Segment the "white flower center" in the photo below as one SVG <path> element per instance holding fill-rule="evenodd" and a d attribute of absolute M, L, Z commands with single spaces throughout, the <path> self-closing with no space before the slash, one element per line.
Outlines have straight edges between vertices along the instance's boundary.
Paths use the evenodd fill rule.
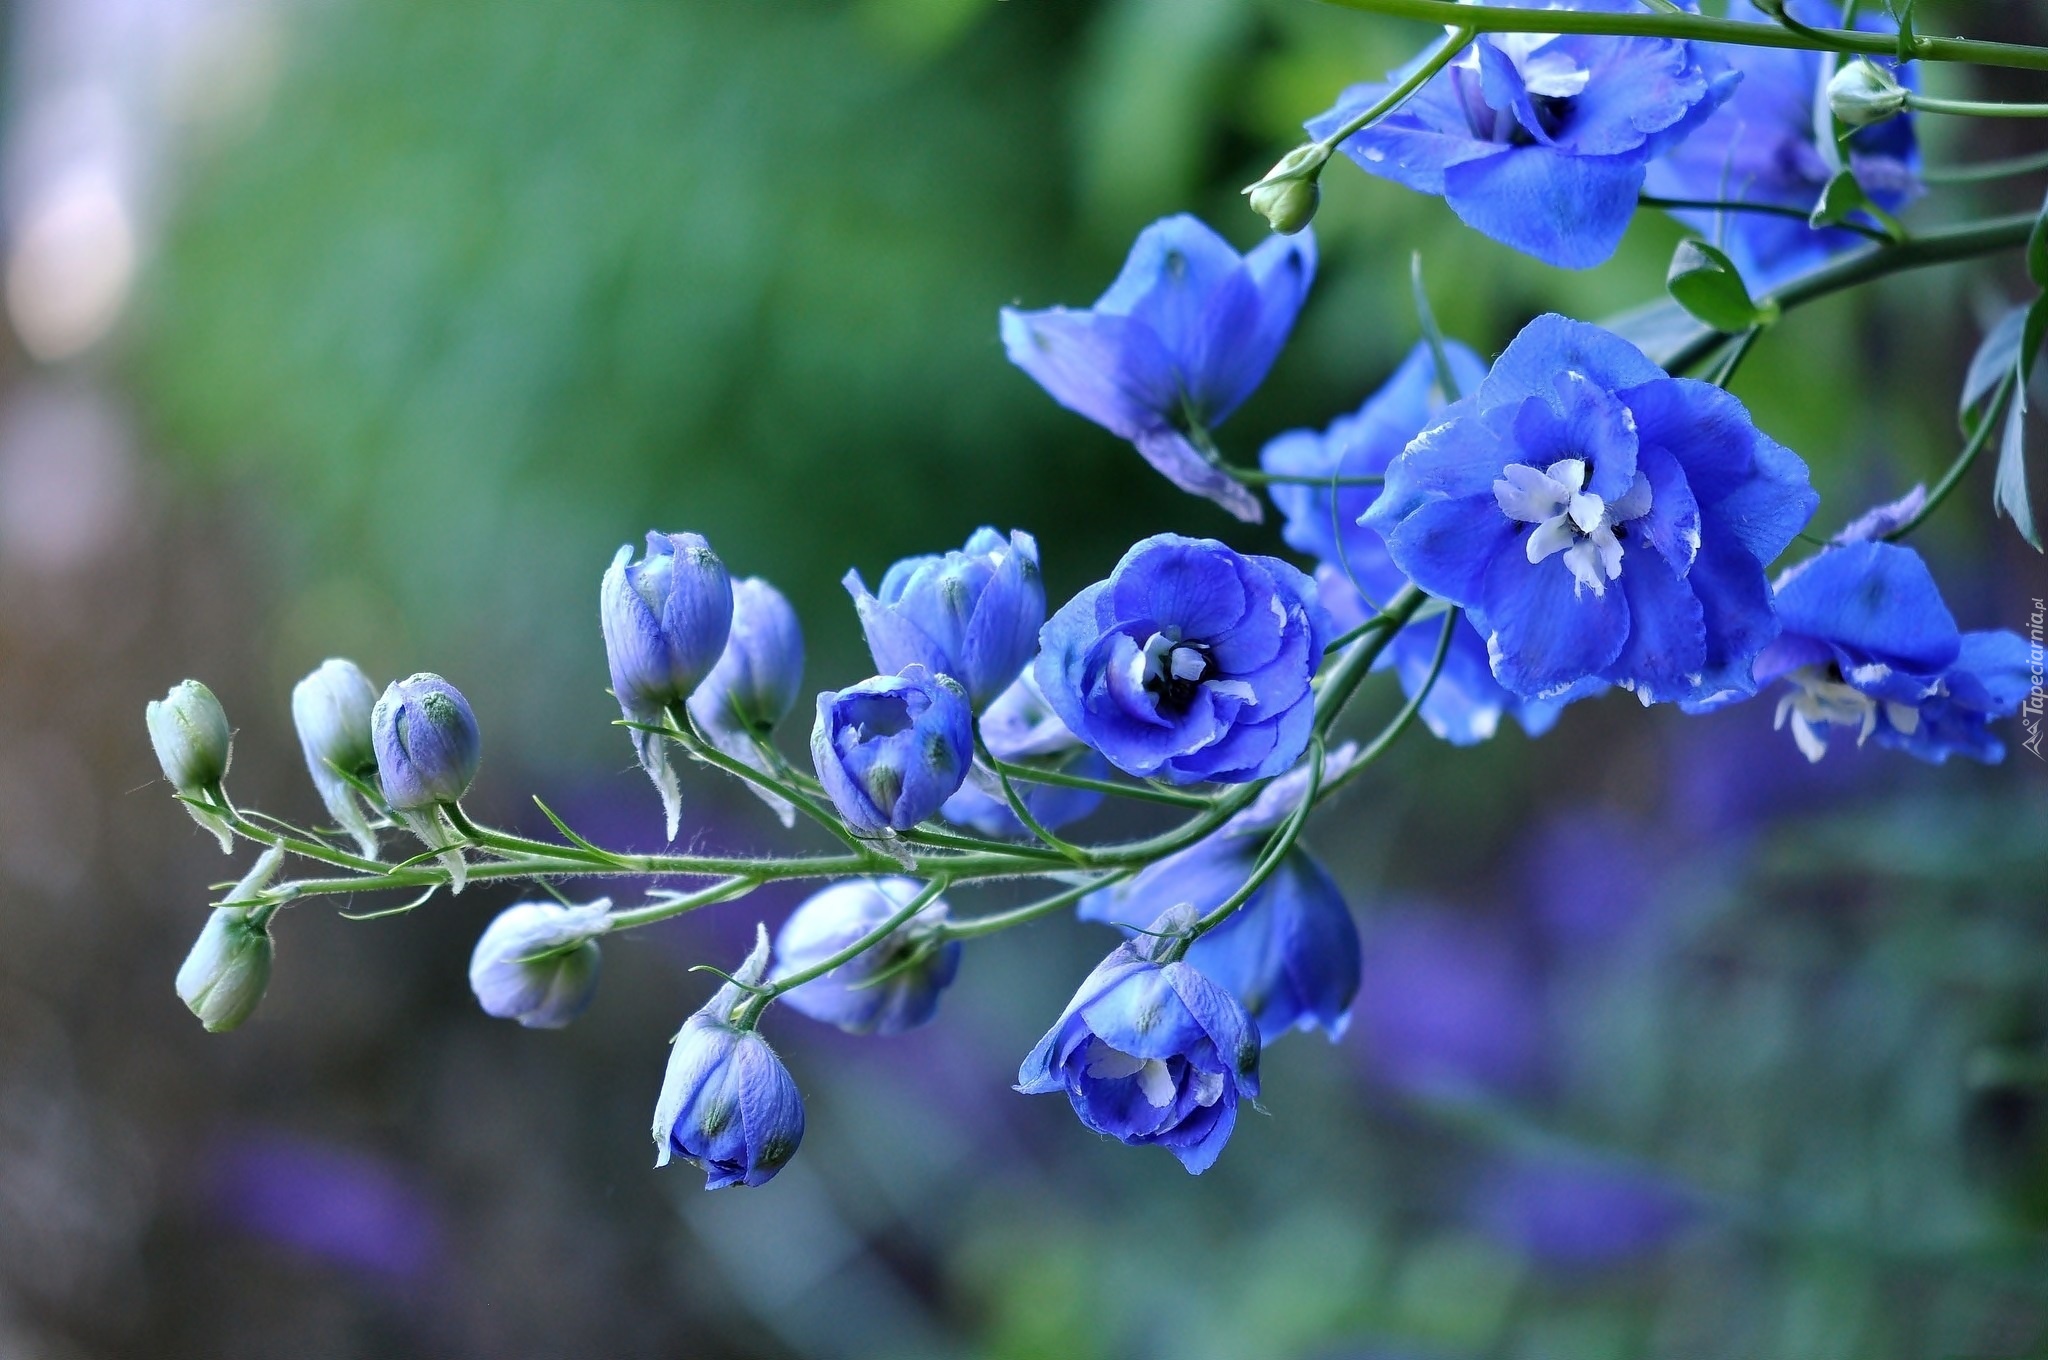
<path fill-rule="evenodd" d="M 1084 1070 L 1087 1076 L 1100 1079 L 1117 1079 L 1135 1076 L 1147 1101 L 1155 1107 L 1163 1107 L 1171 1103 L 1175 1095 L 1175 1083 L 1164 1060 L 1140 1058 L 1109 1046 L 1098 1038 L 1092 1038 L 1089 1045 L 1087 1063 Z"/>
<path fill-rule="evenodd" d="M 1536 525 L 1525 544 L 1528 561 L 1533 565 L 1561 552 L 1575 582 L 1574 595 L 1589 587 L 1597 597 L 1604 594 L 1606 583 L 1620 577 L 1624 553 L 1620 527 L 1647 514 L 1651 507 L 1651 489 L 1647 478 L 1639 471 L 1625 494 L 1611 503 L 1584 489 L 1589 471 L 1583 459 L 1567 457 L 1542 470 L 1520 463 L 1507 465 L 1493 487 L 1498 507 L 1512 520 Z"/>
<path fill-rule="evenodd" d="M 1914 705 L 1892 701 L 1880 701 L 1848 684 L 1833 666 L 1810 665 L 1795 669 L 1786 677 L 1795 687 L 1780 699 L 1773 725 L 1782 730 L 1789 718 L 1796 744 L 1810 762 L 1818 762 L 1828 750 L 1827 726 L 1857 727 L 1857 741 L 1860 746 L 1876 727 L 1880 707 L 1893 728 L 1909 736 L 1919 727 L 1919 709 Z"/>

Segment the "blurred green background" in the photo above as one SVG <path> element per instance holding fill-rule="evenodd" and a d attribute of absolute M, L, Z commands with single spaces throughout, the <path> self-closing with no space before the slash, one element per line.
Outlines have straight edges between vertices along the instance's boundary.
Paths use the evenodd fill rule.
<path fill-rule="evenodd" d="M 645 1131 L 669 1035 L 763 914 L 773 926 L 797 898 L 773 894 L 612 945 L 596 1009 L 570 1032 L 531 1035 L 478 1014 L 463 982 L 469 944 L 508 896 L 480 889 L 374 925 L 303 907 L 282 924 L 272 994 L 245 1030 L 204 1036 L 169 987 L 222 862 L 165 797 L 141 731 L 141 703 L 191 673 L 219 692 L 238 730 L 233 790 L 246 806 L 313 815 L 287 713 L 289 684 L 329 654 L 353 655 L 376 677 L 440 670 L 470 695 L 485 730 L 478 813 L 527 824 L 536 791 L 594 837 L 652 849 L 659 812 L 615 727 L 593 605 L 610 552 L 653 526 L 706 532 L 735 570 L 775 580 L 805 616 L 814 689 L 868 673 L 840 574 L 956 544 L 981 523 L 1035 531 L 1055 600 L 1103 575 L 1130 541 L 1166 529 L 1285 551 L 1160 480 L 1123 444 L 1055 406 L 1001 355 L 996 309 L 1092 300 L 1147 221 L 1189 209 L 1246 247 L 1262 233 L 1238 195 L 1346 85 L 1404 61 L 1428 30 L 1290 0 L 783 0 L 779 3 L 46 0 L 12 7 L 13 348 L 0 384 L 0 1356 L 1465 1357 L 1895 1357 L 2048 1355 L 2048 770 L 2017 748 L 2004 768 L 1928 768 L 1845 744 L 1809 769 L 1760 703 L 1698 720 L 1613 698 L 1572 709 L 1551 736 L 1455 751 L 1416 734 L 1310 832 L 1349 893 L 1367 942 L 1367 986 L 1343 1044 L 1291 1036 L 1268 1053 L 1266 1105 L 1206 1177 L 1082 1132 L 1061 1103 L 1011 1095 L 1013 1067 L 1111 937 L 1098 927 L 1051 922 L 977 945 L 932 1031 L 860 1044 L 789 1015 L 771 1026 L 811 1104 L 802 1157 L 768 1188 L 706 1196 L 685 1167 L 654 1174 Z M 1655 297 L 1678 229 L 1646 213 L 1614 262 L 1582 276 L 1546 269 L 1464 230 L 1442 205 L 1334 165 L 1327 176 L 1317 290 L 1270 382 L 1220 433 L 1232 457 L 1356 406 L 1415 340 L 1407 261 L 1418 248 L 1445 331 L 1491 353 L 1543 309 L 1597 319 Z M 2009 262 L 1925 273 L 1800 312 L 1763 342 L 1734 389 L 1813 469 L 1827 530 L 1947 463 L 1954 393 L 1982 321 L 2021 286 Z M 2048 572 L 1989 511 L 1986 468 L 1923 537 L 1962 625 L 2021 629 Z M 99 331 L 36 324 L 30 257 L 39 184 L 129 252 Z M 792 845 L 751 801 L 697 781 L 685 839 L 712 846 Z M 1937 159 L 2025 150 L 2024 127 L 1928 129 Z M 1916 222 L 2030 205 L 2037 181 L 1927 203 Z M 2023 6 L 1937 9 L 1987 36 L 2048 38 Z M 107 169 L 120 213 L 101 210 L 75 165 Z"/>

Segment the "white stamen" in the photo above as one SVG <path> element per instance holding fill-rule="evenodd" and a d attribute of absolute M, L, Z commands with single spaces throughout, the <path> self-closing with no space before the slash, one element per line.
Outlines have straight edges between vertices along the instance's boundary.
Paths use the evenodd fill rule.
<path fill-rule="evenodd" d="M 1116 1049 L 1097 1038 L 1091 1039 L 1084 1074 L 1092 1078 L 1105 1079 L 1121 1079 L 1135 1076 L 1147 1101 L 1155 1107 L 1163 1107 L 1173 1101 L 1176 1091 L 1175 1083 L 1165 1060 L 1140 1058 Z"/>
<path fill-rule="evenodd" d="M 1651 507 L 1651 491 L 1647 478 L 1638 471 L 1626 493 L 1611 504 L 1583 489 L 1588 473 L 1584 459 L 1560 459 L 1541 471 L 1524 464 L 1508 464 L 1493 485 L 1497 505 L 1510 520 L 1537 525 L 1524 545 L 1527 559 L 1533 566 L 1560 552 L 1573 579 L 1575 596 L 1590 588 L 1597 598 L 1603 595 L 1607 583 L 1620 577 L 1625 549 L 1614 527 L 1646 515 Z"/>
<path fill-rule="evenodd" d="M 1782 729 L 1789 715 L 1795 740 L 1810 762 L 1818 762 L 1827 751 L 1827 726 L 1856 727 L 1859 745 L 1875 730 L 1878 702 L 1833 675 L 1824 666 L 1810 665 L 1795 669 L 1786 677 L 1796 687 L 1782 697 L 1777 708 L 1774 726 Z M 1917 711 L 1912 720 L 1917 724 Z"/>

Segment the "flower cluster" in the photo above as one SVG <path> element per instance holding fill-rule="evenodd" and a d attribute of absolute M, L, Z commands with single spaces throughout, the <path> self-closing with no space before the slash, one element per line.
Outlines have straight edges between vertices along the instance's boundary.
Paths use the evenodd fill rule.
<path fill-rule="evenodd" d="M 1049 610 L 1037 538 L 982 526 L 959 547 L 843 578 L 876 672 L 815 693 L 806 771 L 777 738 L 803 696 L 804 632 L 789 599 L 760 578 L 735 579 L 702 534 L 657 531 L 618 552 L 599 579 L 599 622 L 620 723 L 660 798 L 669 843 L 683 825 L 678 755 L 741 781 L 790 827 L 802 815 L 832 837 L 832 853 L 785 857 L 608 851 L 548 813 L 562 839 L 539 840 L 479 825 L 461 805 L 480 769 L 481 729 L 467 697 L 434 673 L 378 685 L 352 661 L 329 659 L 292 690 L 291 713 L 326 828 L 244 813 L 227 798 L 232 728 L 211 689 L 182 681 L 144 715 L 165 779 L 200 826 L 263 853 L 210 914 L 176 979 L 177 993 L 210 1031 L 246 1021 L 268 986 L 279 910 L 324 892 L 408 890 L 407 909 L 474 880 L 536 885 L 483 930 L 468 976 L 483 1011 L 537 1029 L 568 1025 L 595 1002 L 603 939 L 786 881 L 823 881 L 685 1021 L 673 1041 L 652 1124 L 658 1164 L 687 1160 L 714 1186 L 764 1184 L 798 1152 L 806 1113 L 796 1080 L 759 1028 L 778 1005 L 855 1035 L 893 1035 L 932 1022 L 973 938 L 1062 911 L 1125 931 L 1021 1063 L 1018 1091 L 1065 1094 L 1084 1127 L 1205 1171 L 1231 1138 L 1240 1101 L 1259 1098 L 1262 1048 L 1298 1028 L 1343 1033 L 1368 965 L 1346 897 L 1306 844 L 1304 827 L 1417 718 L 1452 746 L 1490 740 L 1508 717 L 1540 739 L 1572 704 L 1614 689 L 1697 713 L 1779 688 L 1775 722 L 1814 760 L 1838 728 L 1932 762 L 2003 757 L 1993 725 L 2020 710 L 2039 681 L 2038 654 L 2010 632 L 1961 630 L 1907 535 L 1959 479 L 1991 428 L 1987 391 L 2025 391 L 2018 325 L 1969 379 L 1979 435 L 1941 486 L 1863 515 L 1801 563 L 1776 568 L 1819 506 L 1805 462 L 1766 434 L 1725 384 L 1779 304 L 1744 313 L 1710 383 L 1664 367 L 1614 331 L 1552 313 L 1529 322 L 1490 363 L 1422 318 L 1424 338 L 1354 412 L 1266 440 L 1254 469 L 1225 459 L 1215 432 L 1272 370 L 1314 280 L 1316 177 L 1332 154 L 1445 200 L 1476 229 L 1556 265 L 1587 267 L 1611 256 L 1646 187 L 1719 242 L 1749 285 L 1769 289 L 1888 227 L 1919 186 L 1910 121 L 1864 122 L 1910 106 L 1911 71 L 1863 64 L 1823 80 L 1837 56 L 1663 36 L 1631 0 L 1568 0 L 1529 15 L 1633 16 L 1619 33 L 1480 32 L 1465 27 L 1385 84 L 1355 86 L 1251 196 L 1283 232 L 1243 253 L 1185 214 L 1153 223 L 1093 308 L 1001 312 L 1007 355 L 1061 404 L 1121 436 L 1180 487 L 1256 522 L 1264 485 L 1301 564 L 1174 532 L 1139 538 L 1105 575 Z M 1137 838 L 1085 845 L 1064 837 L 1114 798 L 1181 819 Z M 1370 740 L 1344 741 L 1348 702 L 1376 669 L 1392 671 L 1407 699 Z M 590 877 L 659 880 L 638 904 L 563 900 L 557 882 Z M 1048 896 L 956 913 L 965 893 L 1030 879 L 1058 885 Z M 1836 23 L 1826 0 L 1784 0 L 1789 23 Z M 321 864 L 322 876 L 276 882 L 292 857 Z M 425 851 L 384 858 L 392 830 L 409 832 Z"/>

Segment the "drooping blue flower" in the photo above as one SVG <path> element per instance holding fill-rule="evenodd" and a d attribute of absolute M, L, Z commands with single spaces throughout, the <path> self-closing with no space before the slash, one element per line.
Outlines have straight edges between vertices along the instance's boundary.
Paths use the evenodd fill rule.
<path fill-rule="evenodd" d="M 1825 153 L 1817 137 L 1816 104 L 1822 82 L 1822 53 L 1717 43 L 1715 49 L 1743 77 L 1731 96 L 1693 133 L 1649 167 L 1645 190 L 1666 198 L 1753 203 L 1811 213 L 1837 168 Z M 1795 217 L 1747 211 L 1677 210 L 1672 214 L 1728 253 L 1752 291 L 1769 291 L 1844 251 L 1868 245 L 1868 238 L 1840 227 L 1816 229 Z M 1866 194 L 1883 210 L 1896 213 L 1921 192 L 1919 150 L 1910 114 L 1856 130 L 1847 140 L 1847 165 Z M 1840 8 L 1830 0 L 1790 0 L 1786 13 L 1809 26 L 1840 28 Z M 1864 6 L 1856 26 L 1868 31 L 1894 33 L 1895 25 L 1878 6 Z M 1730 18 L 1775 24 L 1746 0 L 1731 0 Z M 1893 71 L 1902 82 L 1917 88 L 1915 69 L 1909 66 Z"/>
<path fill-rule="evenodd" d="M 1424 193 L 1440 195 L 1465 223 L 1489 237 L 1561 268 L 1587 268 L 1611 257 L 1632 216 L 1648 162 L 1699 128 L 1741 78 L 1704 44 L 1657 38 L 1485 33 L 1398 110 L 1346 139 L 1339 148 L 1364 170 Z M 1382 82 L 1353 86 L 1341 95 L 1334 109 L 1308 122 L 1309 133 L 1322 138 L 1378 101 L 1429 59 L 1426 53 Z M 1636 0 L 1567 0 L 1559 9 L 1619 11 L 1634 9 Z"/>
<path fill-rule="evenodd" d="M 1121 944 L 1090 973 L 1055 1024 L 1022 1063 L 1016 1089 L 1029 1095 L 1064 1091 L 1083 1126 L 1131 1145 L 1160 1145 L 1172 1152 L 1189 1172 L 1199 1174 L 1213 1164 L 1233 1130 L 1239 1098 L 1257 1099 L 1260 1046 L 1256 1024 L 1235 997 L 1186 961 L 1157 962 L 1167 934 L 1192 924 L 1192 913 L 1176 909 L 1151 924 L 1154 933 Z"/>
<path fill-rule="evenodd" d="M 734 1026 L 733 1017 L 747 994 L 729 982 L 686 1022 L 674 1038 L 652 1125 L 659 1168 L 676 1156 L 705 1171 L 707 1190 L 738 1184 L 757 1186 L 771 1179 L 795 1155 L 804 1133 L 805 1115 L 801 1095 L 783 1063 L 759 1032 Z M 765 975 L 769 959 L 769 936 L 762 926 L 754 949 L 733 976 L 744 984 L 759 984 Z"/>
<path fill-rule="evenodd" d="M 1262 514 L 1258 500 L 1188 438 L 1192 428 L 1211 429 L 1234 411 L 1265 378 L 1294 324 L 1316 269 L 1313 232 L 1270 237 L 1243 257 L 1206 225 L 1185 214 L 1159 220 L 1140 234 L 1117 280 L 1089 310 L 1001 311 L 1001 330 L 1008 356 L 1060 403 L 1134 443 L 1146 460 L 1183 490 L 1212 499 L 1242 520 L 1258 523 Z"/>
<path fill-rule="evenodd" d="M 756 577 L 734 582 L 732 624 L 723 654 L 685 703 L 689 718 L 700 734 L 721 752 L 760 772 L 773 773 L 773 763 L 762 747 L 771 730 L 792 710 L 798 697 L 804 662 L 804 641 L 800 623 L 790 603 L 774 586 Z M 773 809 L 786 827 L 794 824 L 796 809 L 787 800 L 751 782 L 746 786 Z"/>
<path fill-rule="evenodd" d="M 686 700 L 718 662 L 727 644 L 733 617 L 733 592 L 727 569 L 702 535 L 648 532 L 642 560 L 633 563 L 631 545 L 621 546 L 601 581 L 600 616 L 614 694 L 626 719 L 637 725 L 628 730 L 641 764 L 663 798 L 668 838 L 673 839 L 679 826 L 680 790 L 668 760 L 666 737 L 651 728 L 663 727 L 670 709 Z"/>
<path fill-rule="evenodd" d="M 376 758 L 372 735 L 372 716 L 379 693 L 360 667 L 345 659 L 330 659 L 297 683 L 292 692 L 292 714 L 310 775 L 330 815 L 353 836 L 365 857 L 375 857 L 378 842 L 365 813 L 360 791 L 352 780 L 367 781 L 375 778 Z"/>
<path fill-rule="evenodd" d="M 941 994 L 956 976 L 963 944 L 937 936 L 948 915 L 947 903 L 939 897 L 877 945 L 827 973 L 785 993 L 782 1002 L 812 1018 L 857 1034 L 895 1034 L 923 1025 L 934 1016 Z M 815 893 L 797 908 L 780 930 L 775 944 L 777 978 L 808 969 L 854 944 L 905 908 L 925 886 L 899 876 L 845 880 Z"/>
<path fill-rule="evenodd" d="M 843 690 L 819 694 L 811 745 L 817 776 L 846 823 L 860 834 L 875 836 L 910 828 L 934 814 L 962 784 L 972 757 L 973 719 L 964 689 L 948 675 L 934 675 L 914 664 L 900 675 L 875 677 Z"/>
<path fill-rule="evenodd" d="M 596 992 L 601 960 L 598 938 L 609 928 L 609 900 L 602 899 L 572 908 L 552 901 L 519 903 L 500 913 L 477 940 L 469 966 L 469 981 L 483 1011 L 495 1017 L 513 1019 L 528 1028 L 562 1028 L 585 1012 Z"/>
<path fill-rule="evenodd" d="M 1668 376 L 1630 344 L 1599 328 L 1551 314 L 1532 321 L 1499 358 L 1476 393 L 1453 405 L 1394 460 L 1365 522 L 1385 537 L 1390 555 L 1418 586 L 1464 607 L 1487 640 L 1491 671 L 1503 686 L 1526 697 L 1563 698 L 1590 680 L 1626 686 L 1645 702 L 1700 698 L 1724 690 L 1754 693 L 1751 660 L 1779 631 L 1764 570 L 1809 520 L 1817 504 L 1803 461 L 1759 432 L 1741 404 L 1718 387 Z"/>
<path fill-rule="evenodd" d="M 1315 575 L 1319 595 L 1340 634 L 1363 623 L 1408 582 L 1377 532 L 1358 521 L 1379 493 L 1374 486 L 1279 483 L 1269 493 L 1286 518 L 1283 535 L 1290 546 L 1320 559 Z M 1337 419 L 1326 431 L 1291 430 L 1270 441 L 1261 452 L 1261 465 L 1269 472 L 1306 477 L 1380 476 L 1405 446 L 1440 414 L 1446 403 L 1428 344 L 1419 342 L 1385 385 L 1354 414 Z M 1460 746 L 1490 739 L 1504 713 L 1512 714 L 1533 737 L 1552 727 L 1566 699 L 1526 699 L 1502 688 L 1489 671 L 1484 638 L 1466 618 L 1456 623 L 1444 665 L 1419 712 L 1433 734 Z M 1441 631 L 1441 621 L 1423 620 L 1402 631 L 1381 655 L 1374 668 L 1394 667 L 1404 693 L 1412 697 L 1428 679 Z M 1462 393 L 1476 390 L 1485 376 L 1485 364 L 1467 347 L 1449 341 L 1444 348 L 1452 376 Z"/>
<path fill-rule="evenodd" d="M 467 698 L 439 675 L 420 673 L 388 685 L 372 712 L 372 733 L 378 777 L 387 802 L 397 811 L 416 811 L 458 802 L 473 780 L 480 758 L 480 732 Z"/>
<path fill-rule="evenodd" d="M 1306 850 L 1291 849 L 1271 876 L 1233 915 L 1189 946 L 1186 963 L 1236 996 L 1254 1019 L 1264 1044 L 1293 1029 L 1322 1029 L 1333 1041 L 1343 1034 L 1360 979 L 1360 945 L 1357 929 L 1336 883 Z M 1080 917 L 1137 930 L 1148 926 L 1166 907 L 1187 904 L 1199 915 L 1217 908 L 1243 885 L 1263 847 L 1263 835 L 1220 833 L 1146 868 L 1135 877 L 1088 895 L 1079 906 Z"/>
<path fill-rule="evenodd" d="M 1825 756 L 1831 727 L 1854 729 L 1859 744 L 1875 735 L 1880 743 L 1937 763 L 1958 752 L 1992 764 L 2003 758 L 2004 746 L 1988 731 L 1991 721 L 2013 715 L 2028 693 L 2027 644 L 2013 632 L 1960 633 L 1925 563 L 1909 548 L 1879 541 L 1853 541 L 1833 546 L 1784 574 L 1775 590 L 1784 632 L 1756 659 L 1758 683 L 1783 678 L 1790 686 L 1777 707 L 1776 725 L 1789 725 L 1800 750 L 1813 762 Z M 1698 707 L 1718 707 L 1720 695 Z"/>
<path fill-rule="evenodd" d="M 962 550 L 900 560 L 885 573 L 879 594 L 869 594 L 857 570 L 850 570 L 842 581 L 855 603 L 878 673 L 897 674 L 913 663 L 952 677 L 964 688 L 977 712 L 1004 690 L 1035 651 L 1037 634 L 1045 619 L 1046 604 L 1035 539 L 1017 530 L 1006 538 L 990 527 L 976 530 Z"/>
<path fill-rule="evenodd" d="M 1053 710 L 1038 687 L 1034 671 L 1028 667 L 980 716 L 982 741 L 997 760 L 1096 779 L 1106 779 L 1112 771 L 1100 753 L 1082 743 Z M 945 820 L 997 837 L 1028 837 L 1030 833 L 1017 818 L 994 778 L 978 766 L 941 810 Z M 1100 791 L 1016 778 L 1011 784 L 1033 817 L 1048 831 L 1088 817 L 1100 804 L 1104 796 Z"/>
<path fill-rule="evenodd" d="M 1241 555 L 1218 541 L 1162 533 L 1132 546 L 1108 579 L 1082 591 L 1047 622 L 1035 675 L 1048 702 L 1072 731 L 1128 773 L 1176 782 L 1246 782 L 1282 773 L 1305 751 L 1315 713 L 1310 683 L 1331 633 L 1328 617 L 1304 573 L 1277 558 Z"/>

